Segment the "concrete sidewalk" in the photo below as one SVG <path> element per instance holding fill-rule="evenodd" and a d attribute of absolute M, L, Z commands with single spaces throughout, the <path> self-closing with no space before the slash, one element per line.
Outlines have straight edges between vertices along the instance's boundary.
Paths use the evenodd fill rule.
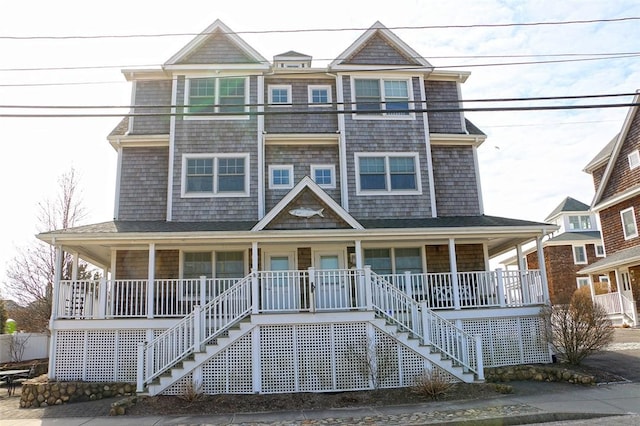
<path fill-rule="evenodd" d="M 0 426 L 67 425 L 134 425 L 138 426 L 153 425 L 387 425 L 462 424 L 484 425 L 531 424 L 559 421 L 563 424 L 584 424 L 635 425 L 640 424 L 640 383 L 613 384 L 590 387 L 560 383 L 514 382 L 514 393 L 480 400 L 465 401 L 435 402 L 413 405 L 322 410 L 310 410 L 286 412 L 245 413 L 205 416 L 126 416 L 110 417 L 94 413 L 98 404 L 108 408 L 112 401 L 106 400 L 52 407 L 46 409 L 2 410 Z M 45 415 L 40 415 L 39 410 L 47 410 Z"/>

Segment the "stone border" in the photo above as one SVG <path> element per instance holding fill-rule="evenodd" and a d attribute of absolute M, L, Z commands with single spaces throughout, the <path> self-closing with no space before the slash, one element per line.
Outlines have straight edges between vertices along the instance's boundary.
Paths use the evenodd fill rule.
<path fill-rule="evenodd" d="M 47 382 L 25 381 L 22 386 L 20 402 L 20 408 L 31 408 L 44 407 L 69 403 L 98 400 L 104 398 L 134 395 L 136 387 L 134 383 L 111 382 Z"/>
<path fill-rule="evenodd" d="M 505 382 L 527 380 L 546 382 L 566 382 L 575 384 L 590 385 L 596 385 L 596 380 L 595 376 L 589 374 L 578 372 L 569 368 L 563 368 L 555 366 L 533 365 L 515 365 L 513 366 L 505 366 L 501 367 L 485 368 L 485 380 L 488 382 Z"/>

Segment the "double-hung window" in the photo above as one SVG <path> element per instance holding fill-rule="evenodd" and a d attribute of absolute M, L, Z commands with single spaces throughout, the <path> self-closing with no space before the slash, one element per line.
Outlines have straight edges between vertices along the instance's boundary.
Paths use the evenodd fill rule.
<path fill-rule="evenodd" d="M 579 246 L 573 246 L 574 263 L 577 264 L 586 264 L 587 262 L 586 251 L 585 246 L 581 245 Z"/>
<path fill-rule="evenodd" d="M 248 97 L 247 85 L 248 81 L 248 77 L 207 77 L 205 78 L 191 78 L 186 80 L 185 103 L 188 108 L 187 113 L 234 113 L 243 114 L 247 111 Z M 189 117 L 187 114 L 186 118 L 202 118 L 197 116 Z"/>
<path fill-rule="evenodd" d="M 355 104 L 355 109 L 357 114 L 361 114 L 385 116 L 410 116 L 409 110 L 412 100 L 410 94 L 410 80 L 402 79 L 382 79 L 354 78 L 352 86 L 353 98 L 352 100 Z"/>
<path fill-rule="evenodd" d="M 421 248 L 417 247 L 410 247 L 406 248 L 373 248 L 364 250 L 364 263 L 371 266 L 372 270 L 378 274 L 404 274 L 406 271 L 414 274 L 423 272 Z"/>
<path fill-rule="evenodd" d="M 182 196 L 187 197 L 236 196 L 248 196 L 249 190 L 248 162 L 249 154 L 196 154 L 190 155 L 184 154 L 183 162 Z"/>
<path fill-rule="evenodd" d="M 269 85 L 269 104 L 277 106 L 291 106 L 292 102 L 291 93 L 291 85 Z"/>
<path fill-rule="evenodd" d="M 212 252 L 185 252 L 183 255 L 183 278 L 188 279 L 195 279 L 201 277 L 201 276 L 212 277 Z"/>
<path fill-rule="evenodd" d="M 623 230 L 625 240 L 627 240 L 638 236 L 638 230 L 633 206 L 620 212 Z"/>
<path fill-rule="evenodd" d="M 413 153 L 376 154 L 358 153 L 355 158 L 357 170 L 356 177 L 358 193 L 366 193 L 370 192 L 379 193 L 417 193 L 421 192 L 418 159 L 417 154 Z"/>

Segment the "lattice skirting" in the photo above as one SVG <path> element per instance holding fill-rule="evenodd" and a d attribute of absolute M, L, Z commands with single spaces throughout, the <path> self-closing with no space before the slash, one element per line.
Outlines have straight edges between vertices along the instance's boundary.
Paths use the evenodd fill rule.
<path fill-rule="evenodd" d="M 230 393 L 239 394 L 246 393 L 321 392 L 411 386 L 421 373 L 434 367 L 428 360 L 367 322 L 295 325 L 268 325 L 257 327 L 167 389 L 162 393 L 180 395 L 195 389 L 208 394 Z M 137 343 L 147 340 L 147 330 L 97 330 L 69 331 L 65 330 L 54 333 L 55 377 L 59 380 L 109 381 L 136 381 Z M 463 321 L 463 326 L 469 333 L 482 335 L 485 366 L 494 366 L 550 362 L 550 355 L 543 337 L 541 320 L 537 316 Z M 458 379 L 439 371 L 452 381 Z M 154 335 L 162 330 L 153 330 Z"/>

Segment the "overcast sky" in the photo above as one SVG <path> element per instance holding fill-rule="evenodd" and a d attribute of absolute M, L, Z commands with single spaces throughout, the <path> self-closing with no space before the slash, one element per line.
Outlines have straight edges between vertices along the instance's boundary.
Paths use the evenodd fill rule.
<path fill-rule="evenodd" d="M 376 21 L 381 22 L 437 67 L 471 71 L 471 75 L 461 89 L 464 99 L 483 99 L 631 93 L 640 88 L 640 20 L 610 20 L 640 17 L 639 0 L 565 1 L 453 0 L 335 1 L 213 1 L 183 0 L 176 2 L 117 0 L 104 1 L 22 0 L 3 3 L 0 18 L 0 105 L 129 105 L 130 87 L 119 70 L 136 66 L 158 67 L 216 19 L 220 19 L 266 58 L 291 50 L 311 55 L 315 66 L 325 66 Z M 485 214 L 541 221 L 568 195 L 589 204 L 594 192 L 591 177 L 581 170 L 620 129 L 628 108 L 595 108 L 570 110 L 502 112 L 468 112 L 466 116 L 489 136 L 478 150 Z M 5 266 L 15 256 L 15 247 L 25 246 L 35 237 L 37 204 L 55 195 L 58 177 L 73 166 L 78 171 L 89 224 L 113 219 L 116 153 L 105 139 L 121 118 L 0 118 L 0 134 L 4 150 L 1 159 L 0 283 L 5 279 Z M 570 105 L 631 102 L 632 96 L 566 101 L 467 104 L 471 107 Z M 489 24 L 538 23 L 594 20 L 612 21 L 555 25 L 485 26 Z M 282 33 L 250 31 L 342 29 L 355 30 Z M 66 36 L 101 36 L 156 35 L 151 37 L 92 38 L 59 38 Z M 0 114 L 54 112 L 0 108 Z M 624 58 L 595 56 L 595 54 L 626 54 Z M 397 27 L 441 27 L 402 30 Z M 495 65 L 515 62 L 529 62 L 525 65 Z"/>

